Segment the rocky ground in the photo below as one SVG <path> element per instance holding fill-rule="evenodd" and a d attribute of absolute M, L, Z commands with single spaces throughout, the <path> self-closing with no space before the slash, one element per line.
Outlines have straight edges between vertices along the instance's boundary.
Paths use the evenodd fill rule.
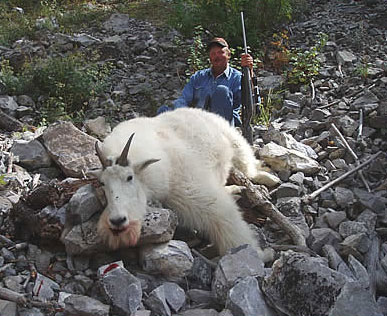
<path fill-rule="evenodd" d="M 315 0 L 306 20 L 288 25 L 291 45 L 302 48 L 313 45 L 319 32 L 329 34 L 328 43 L 319 57 L 322 63 L 318 78 L 310 85 L 304 86 L 297 92 L 285 92 L 281 107 L 276 111 L 270 128 L 256 126 L 254 144 L 257 154 L 281 179 L 281 185 L 269 189 L 269 202 L 264 189 L 253 185 L 237 174 L 232 177 L 232 182 L 247 187 L 240 194 L 239 204 L 265 244 L 275 251 L 275 260 L 265 265 L 250 246 L 243 246 L 220 258 L 214 257 L 209 246 L 194 235 L 180 230 L 174 212 L 156 204 L 149 205 L 139 248 L 114 252 L 107 252 L 95 232 L 95 225 L 104 204 L 99 185 L 94 179 L 85 178 L 85 170 L 100 166 L 94 151 L 95 139 L 105 137 L 111 127 L 103 118 L 113 116 L 113 123 L 141 114 L 154 115 L 156 105 L 168 104 L 176 98 L 184 83 L 184 60 L 179 53 L 177 34 L 122 15 L 112 15 L 102 29 L 73 35 L 42 33 L 39 41 L 22 41 L 12 49 L 0 47 L 1 56 L 10 59 L 15 66 L 24 55 L 63 53 L 78 49 L 97 49 L 105 60 L 115 60 L 118 67 L 112 78 L 113 88 L 109 96 L 96 102 L 81 130 L 70 123 L 61 122 L 30 132 L 23 132 L 23 124 L 30 121 L 37 106 L 29 96 L 0 96 L 1 155 L 0 168 L 4 175 L 0 201 L 0 315 L 14 316 L 69 315 L 185 315 L 247 315 L 330 315 L 378 316 L 387 315 L 387 170 L 387 28 L 387 1 L 337 1 Z M 266 69 L 259 72 L 262 94 L 281 90 L 282 78 Z M 366 60 L 367 76 L 360 76 Z"/>

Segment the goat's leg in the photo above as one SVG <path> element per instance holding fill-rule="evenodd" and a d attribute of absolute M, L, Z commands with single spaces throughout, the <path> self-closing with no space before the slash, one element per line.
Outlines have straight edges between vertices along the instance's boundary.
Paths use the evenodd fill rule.
<path fill-rule="evenodd" d="M 274 257 L 274 251 L 270 248 L 262 249 L 259 244 L 257 237 L 249 226 L 247 222 L 244 221 L 237 205 L 232 196 L 225 192 L 221 194 L 218 194 L 217 200 L 206 213 L 207 217 L 203 217 L 207 225 L 203 226 L 204 230 L 209 239 L 217 248 L 220 255 L 224 255 L 226 251 L 244 244 L 249 244 L 255 248 L 263 262 L 267 262 L 272 261 Z"/>
<path fill-rule="evenodd" d="M 248 224 L 244 221 L 236 203 L 231 195 L 227 193 L 223 186 L 217 186 L 209 187 L 207 182 L 207 186 L 200 187 L 198 186 L 191 188 L 189 194 L 184 190 L 185 195 L 180 198 L 176 195 L 174 200 L 168 205 L 179 213 L 179 223 L 189 228 L 197 230 L 206 237 L 217 247 L 220 255 L 222 255 L 229 249 L 245 244 L 249 244 L 259 250 L 258 242 Z"/>
<path fill-rule="evenodd" d="M 233 150 L 234 148 L 233 163 L 234 167 L 235 167 L 241 171 L 251 180 L 255 183 L 265 185 L 269 187 L 272 187 L 280 183 L 280 179 L 274 175 L 270 173 L 270 168 L 264 167 L 262 161 L 257 160 L 251 147 L 250 146 L 241 135 L 237 134 L 232 136 L 234 136 Z"/>

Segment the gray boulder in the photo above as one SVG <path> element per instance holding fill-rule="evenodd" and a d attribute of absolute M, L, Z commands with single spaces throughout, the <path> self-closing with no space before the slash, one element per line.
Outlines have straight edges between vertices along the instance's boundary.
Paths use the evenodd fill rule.
<path fill-rule="evenodd" d="M 262 286 L 262 290 L 271 304 L 282 313 L 291 316 L 319 315 L 324 316 L 328 314 L 346 281 L 346 277 L 323 264 L 319 258 L 312 258 L 302 254 L 288 251 L 282 253 L 280 258 L 274 262 L 271 274 L 264 279 Z"/>

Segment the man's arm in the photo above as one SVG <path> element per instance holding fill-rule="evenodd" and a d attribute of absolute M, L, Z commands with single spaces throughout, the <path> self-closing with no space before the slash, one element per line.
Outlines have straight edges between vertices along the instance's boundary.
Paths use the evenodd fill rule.
<path fill-rule="evenodd" d="M 183 107 L 187 107 L 192 103 L 194 94 L 194 85 L 195 75 L 193 75 L 183 89 L 181 96 L 176 100 L 173 103 L 174 109 L 180 108 Z"/>

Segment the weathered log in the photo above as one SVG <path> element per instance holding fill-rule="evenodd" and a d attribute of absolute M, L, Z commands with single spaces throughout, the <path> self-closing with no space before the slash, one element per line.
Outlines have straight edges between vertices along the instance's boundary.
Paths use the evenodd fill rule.
<path fill-rule="evenodd" d="M 260 187 L 254 185 L 242 172 L 234 168 L 230 172 L 229 180 L 237 185 L 242 186 L 246 188 L 246 196 L 250 203 L 252 208 L 256 208 L 266 216 L 270 218 L 273 222 L 280 226 L 291 238 L 296 245 L 301 246 L 306 246 L 305 238 L 302 234 L 299 228 L 296 226 L 273 205 L 270 201 L 270 196 L 266 188 L 258 189 Z"/>

